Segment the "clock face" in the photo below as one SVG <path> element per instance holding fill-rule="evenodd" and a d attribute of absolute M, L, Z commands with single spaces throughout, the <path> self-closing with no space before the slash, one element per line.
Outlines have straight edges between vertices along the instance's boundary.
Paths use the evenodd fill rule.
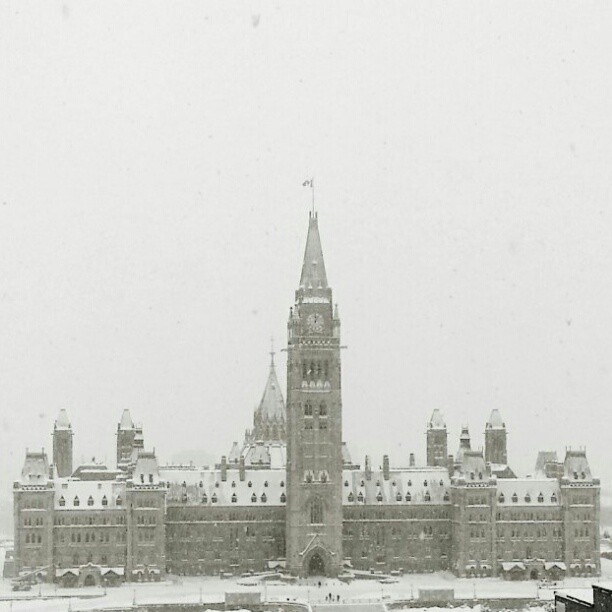
<path fill-rule="evenodd" d="M 322 315 L 318 313 L 312 313 L 307 317 L 306 322 L 307 328 L 310 333 L 322 333 L 324 328 L 324 319 Z"/>

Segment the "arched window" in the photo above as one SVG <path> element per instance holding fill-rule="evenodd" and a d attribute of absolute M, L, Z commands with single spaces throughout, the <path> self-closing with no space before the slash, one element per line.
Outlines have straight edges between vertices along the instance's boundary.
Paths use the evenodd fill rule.
<path fill-rule="evenodd" d="M 237 496 L 235 492 L 232 494 L 231 501 L 232 503 L 236 503 L 237 501 Z"/>
<path fill-rule="evenodd" d="M 327 416 L 327 407 L 325 402 L 323 401 L 322 401 L 319 406 L 319 415 L 322 416 Z"/>
<path fill-rule="evenodd" d="M 267 497 L 265 491 L 261 496 L 261 501 L 262 503 L 266 503 L 267 501 Z"/>
<path fill-rule="evenodd" d="M 410 502 L 411 500 L 411 494 L 410 492 L 406 492 L 405 499 L 406 502 Z"/>
<path fill-rule="evenodd" d="M 251 497 L 251 502 L 254 503 L 257 501 L 257 497 L 255 493 L 253 493 Z"/>
<path fill-rule="evenodd" d="M 107 495 L 104 495 L 101 500 L 102 506 L 108 506 L 108 500 L 106 496 Z"/>
<path fill-rule="evenodd" d="M 73 506 L 77 507 L 80 506 L 80 501 L 78 497 L 79 496 L 75 496 L 75 497 L 73 501 Z"/>
<path fill-rule="evenodd" d="M 323 524 L 323 504 L 321 498 L 317 497 L 311 501 L 310 506 L 310 524 Z"/>
<path fill-rule="evenodd" d="M 354 500 L 354 496 L 351 490 L 348 495 L 348 500 L 349 502 L 353 502 Z"/>
<path fill-rule="evenodd" d="M 513 493 L 512 497 L 512 501 L 513 503 L 517 503 L 518 501 L 518 497 L 516 493 Z"/>
<path fill-rule="evenodd" d="M 116 506 L 122 506 L 122 499 L 120 495 L 118 495 L 116 499 Z"/>
<path fill-rule="evenodd" d="M 281 493 L 280 500 L 281 503 L 286 503 L 286 495 L 283 491 L 283 493 Z"/>
<path fill-rule="evenodd" d="M 313 411 L 312 404 L 310 401 L 306 401 L 305 405 L 304 406 L 304 415 L 307 416 L 311 416 L 313 415 Z"/>
<path fill-rule="evenodd" d="M 63 507 L 64 505 L 65 507 L 65 499 L 62 495 L 59 500 L 59 506 Z"/>
<path fill-rule="evenodd" d="M 90 495 L 88 499 L 87 504 L 88 506 L 92 506 L 94 505 L 94 501 L 92 496 Z"/>

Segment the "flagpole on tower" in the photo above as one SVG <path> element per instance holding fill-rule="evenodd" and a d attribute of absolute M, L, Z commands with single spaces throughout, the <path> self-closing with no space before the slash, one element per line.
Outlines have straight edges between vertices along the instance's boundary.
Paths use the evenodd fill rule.
<path fill-rule="evenodd" d="M 307 180 L 303 182 L 303 186 L 307 186 L 311 188 L 312 204 L 312 209 L 311 213 L 314 218 L 315 212 L 315 204 L 314 183 L 314 179 L 312 176 L 311 179 Z"/>

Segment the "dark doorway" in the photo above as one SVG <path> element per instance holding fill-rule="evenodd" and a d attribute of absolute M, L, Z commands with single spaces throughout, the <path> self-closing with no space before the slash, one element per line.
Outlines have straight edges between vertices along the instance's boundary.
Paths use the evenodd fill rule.
<path fill-rule="evenodd" d="M 89 586 L 96 586 L 96 580 L 94 575 L 93 574 L 89 574 L 85 577 L 84 582 L 84 586 L 88 587 Z"/>
<path fill-rule="evenodd" d="M 532 569 L 530 575 L 530 579 L 535 580 L 539 579 L 538 578 L 538 572 L 536 569 Z"/>
<path fill-rule="evenodd" d="M 308 572 L 310 576 L 325 576 L 325 567 L 324 562 L 320 554 L 318 552 L 313 554 L 313 555 L 310 559 L 308 567 Z"/>

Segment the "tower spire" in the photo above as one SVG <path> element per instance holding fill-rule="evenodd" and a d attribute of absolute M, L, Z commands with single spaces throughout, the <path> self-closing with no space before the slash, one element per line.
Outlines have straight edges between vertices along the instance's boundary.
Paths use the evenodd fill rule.
<path fill-rule="evenodd" d="M 271 345 L 271 349 L 269 355 L 270 353 L 271 358 L 270 367 L 273 368 L 275 367 L 274 359 L 275 355 L 274 344 L 274 338 L 272 335 L 270 341 Z"/>
<path fill-rule="evenodd" d="M 327 279 L 318 225 L 318 219 L 317 214 L 311 212 L 309 216 L 309 226 L 300 281 L 300 287 L 305 289 L 312 288 L 327 288 Z"/>

